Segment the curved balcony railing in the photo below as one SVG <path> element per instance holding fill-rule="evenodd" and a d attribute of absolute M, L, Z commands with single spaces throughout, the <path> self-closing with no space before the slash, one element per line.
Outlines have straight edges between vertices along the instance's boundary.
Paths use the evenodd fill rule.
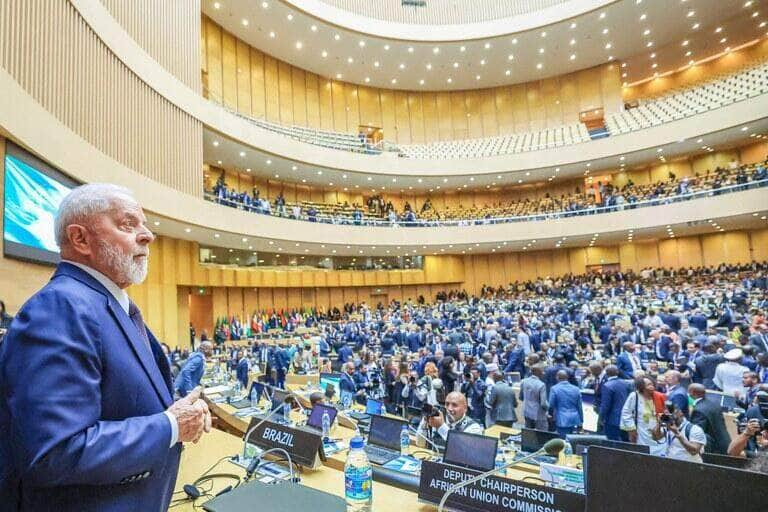
<path fill-rule="evenodd" d="M 387 219 L 362 216 L 360 219 L 349 216 L 332 216 L 320 214 L 312 215 L 302 211 L 298 219 L 289 213 L 290 207 L 285 207 L 282 211 L 266 212 L 254 206 L 246 206 L 240 202 L 217 197 L 211 193 L 205 193 L 205 199 L 223 205 L 259 214 L 269 215 L 309 222 L 316 222 L 329 224 L 383 227 L 430 227 L 487 225 L 520 222 L 539 221 L 600 214 L 675 203 L 738 192 L 768 186 L 768 178 L 766 178 L 718 188 L 674 195 L 610 206 L 599 206 L 519 216 L 501 216 L 477 218 L 442 220 L 431 220 L 423 219 L 391 221 Z"/>

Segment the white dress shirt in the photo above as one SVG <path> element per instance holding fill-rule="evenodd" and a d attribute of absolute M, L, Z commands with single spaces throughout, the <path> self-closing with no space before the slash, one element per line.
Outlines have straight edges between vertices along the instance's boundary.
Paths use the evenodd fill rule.
<path fill-rule="evenodd" d="M 69 260 L 62 259 L 62 262 L 75 266 L 88 274 L 104 286 L 117 301 L 128 316 L 130 301 L 129 296 L 125 290 L 120 288 L 108 277 L 102 273 L 86 265 Z M 169 421 L 171 430 L 171 436 L 170 447 L 173 447 L 178 441 L 178 423 L 175 417 L 169 411 L 164 412 Z"/>

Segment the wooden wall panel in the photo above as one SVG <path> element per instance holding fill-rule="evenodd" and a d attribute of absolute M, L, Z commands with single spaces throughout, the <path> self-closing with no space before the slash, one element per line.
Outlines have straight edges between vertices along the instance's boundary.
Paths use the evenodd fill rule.
<path fill-rule="evenodd" d="M 291 67 L 292 93 L 293 124 L 300 126 L 308 126 L 307 115 L 307 94 L 305 80 L 305 72 L 299 68 Z"/>

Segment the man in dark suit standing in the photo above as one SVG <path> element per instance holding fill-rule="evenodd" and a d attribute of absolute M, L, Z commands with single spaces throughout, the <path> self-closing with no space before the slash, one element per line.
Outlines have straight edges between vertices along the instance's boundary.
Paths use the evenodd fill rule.
<path fill-rule="evenodd" d="M 63 257 L 50 282 L 20 309 L 0 350 L 0 493 L 4 509 L 24 511 L 166 511 L 171 499 L 177 474 L 182 442 L 197 441 L 210 427 L 210 415 L 198 388 L 174 404 L 170 368 L 158 341 L 145 325 L 138 309 L 130 300 L 125 289 L 146 279 L 149 247 L 155 237 L 146 226 L 146 218 L 129 191 L 112 185 L 93 184 L 75 188 L 62 202 L 55 222 L 55 236 Z"/>
<path fill-rule="evenodd" d="M 703 384 L 708 389 L 715 389 L 714 378 L 717 366 L 725 361 L 723 355 L 717 353 L 717 344 L 713 341 L 709 341 L 704 344 L 703 349 L 704 355 L 697 359 L 693 379 L 694 382 Z"/>
<path fill-rule="evenodd" d="M 624 404 L 631 390 L 631 381 L 619 379 L 619 369 L 614 365 L 610 365 L 605 368 L 606 382 L 602 385 L 599 415 L 603 422 L 605 434 L 608 439 L 616 441 L 628 441 L 627 433 L 621 430 L 621 416 Z"/>
<path fill-rule="evenodd" d="M 692 410 L 690 419 L 692 423 L 698 425 L 705 433 L 707 437 L 707 442 L 705 451 L 718 454 L 726 454 L 731 439 L 726 427 L 723 415 L 720 406 L 705 399 L 706 389 L 702 384 L 691 384 L 688 389 L 689 393 L 694 400 L 694 405 Z"/>

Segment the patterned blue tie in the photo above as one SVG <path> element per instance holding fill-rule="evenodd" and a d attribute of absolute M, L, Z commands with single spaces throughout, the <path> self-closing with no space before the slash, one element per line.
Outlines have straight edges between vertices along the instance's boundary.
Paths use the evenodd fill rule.
<path fill-rule="evenodd" d="M 136 305 L 131 301 L 129 304 L 129 309 L 128 314 L 138 331 L 144 343 L 148 350 L 152 353 L 150 343 L 144 322 L 140 311 Z"/>

